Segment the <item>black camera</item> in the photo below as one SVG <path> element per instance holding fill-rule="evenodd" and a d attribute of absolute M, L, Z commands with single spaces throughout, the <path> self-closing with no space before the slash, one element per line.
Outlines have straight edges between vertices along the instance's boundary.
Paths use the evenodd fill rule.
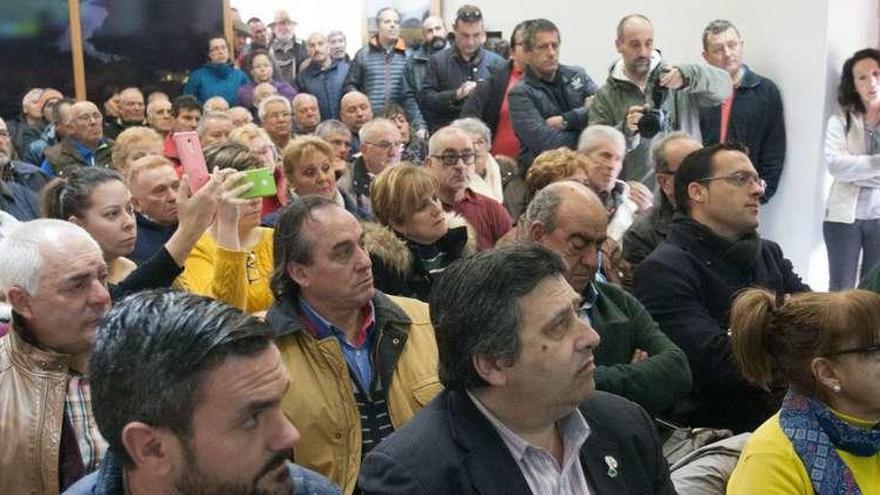
<path fill-rule="evenodd" d="M 651 75 L 648 83 L 651 89 L 652 108 L 643 114 L 637 125 L 639 133 L 642 137 L 648 138 L 652 138 L 660 132 L 666 127 L 668 116 L 666 112 L 662 107 L 669 92 L 668 88 L 664 87 L 659 84 L 659 76 L 670 71 L 670 67 L 658 67 Z"/>

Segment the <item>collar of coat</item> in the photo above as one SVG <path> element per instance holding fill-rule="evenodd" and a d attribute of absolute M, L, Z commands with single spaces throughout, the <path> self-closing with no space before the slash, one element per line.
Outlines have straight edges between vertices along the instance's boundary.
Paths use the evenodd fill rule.
<path fill-rule="evenodd" d="M 403 38 L 398 37 L 396 41 L 392 48 L 393 50 L 405 53 L 406 51 L 406 44 Z M 369 44 L 372 49 L 377 50 L 384 51 L 385 49 L 378 40 L 378 34 L 370 38 Z"/>

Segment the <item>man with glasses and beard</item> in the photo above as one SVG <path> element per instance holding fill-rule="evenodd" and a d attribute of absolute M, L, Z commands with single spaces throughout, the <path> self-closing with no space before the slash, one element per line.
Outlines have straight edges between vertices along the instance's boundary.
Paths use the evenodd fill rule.
<path fill-rule="evenodd" d="M 222 302 L 182 292 L 159 290 L 139 293 L 118 303 L 104 320 L 91 361 L 93 408 L 97 425 L 110 446 L 99 470 L 68 489 L 67 495 L 146 493 L 183 494 L 299 494 L 324 495 L 341 493 L 326 478 L 290 462 L 292 450 L 300 435 L 281 409 L 282 399 L 291 383 L 277 347 L 270 341 L 267 324 Z"/>

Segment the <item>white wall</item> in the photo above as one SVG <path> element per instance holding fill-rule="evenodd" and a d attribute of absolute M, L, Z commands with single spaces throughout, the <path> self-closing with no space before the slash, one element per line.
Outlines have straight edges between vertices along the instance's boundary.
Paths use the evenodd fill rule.
<path fill-rule="evenodd" d="M 530 17 L 545 17 L 559 25 L 562 37 L 562 62 L 583 66 L 598 83 L 604 83 L 608 68 L 617 55 L 613 43 L 617 21 L 626 14 L 641 13 L 652 19 L 655 26 L 655 44 L 669 61 L 701 62 L 701 32 L 712 19 L 725 18 L 737 25 L 745 41 L 745 60 L 755 71 L 774 80 L 780 88 L 784 101 L 788 141 L 786 166 L 778 192 L 762 213 L 762 235 L 779 242 L 799 273 L 817 290 L 827 289 L 827 263 L 821 229 L 827 185 L 825 166 L 821 156 L 825 120 L 834 107 L 834 93 L 843 60 L 857 49 L 877 43 L 878 0 L 742 0 L 709 2 L 698 0 L 630 0 L 626 2 L 571 1 L 553 0 L 523 4 L 511 10 L 509 0 L 484 0 L 476 3 L 483 9 L 488 29 L 504 31 L 506 37 L 517 22 Z M 448 20 L 465 0 L 447 0 L 444 13 Z"/>

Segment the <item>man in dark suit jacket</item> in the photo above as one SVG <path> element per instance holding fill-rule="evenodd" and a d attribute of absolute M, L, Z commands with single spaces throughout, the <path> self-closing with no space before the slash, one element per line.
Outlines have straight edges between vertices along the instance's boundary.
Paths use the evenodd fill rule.
<path fill-rule="evenodd" d="M 675 493 L 653 424 L 642 408 L 620 397 L 595 391 L 593 353 L 600 339 L 587 322 L 577 317 L 580 297 L 564 280 L 565 264 L 556 254 L 538 245 L 515 244 L 482 253 L 451 265 L 436 283 L 430 300 L 439 353 L 439 373 L 446 390 L 410 421 L 367 455 L 360 470 L 359 487 L 366 494 L 498 494 L 563 493 L 568 494 Z"/>

